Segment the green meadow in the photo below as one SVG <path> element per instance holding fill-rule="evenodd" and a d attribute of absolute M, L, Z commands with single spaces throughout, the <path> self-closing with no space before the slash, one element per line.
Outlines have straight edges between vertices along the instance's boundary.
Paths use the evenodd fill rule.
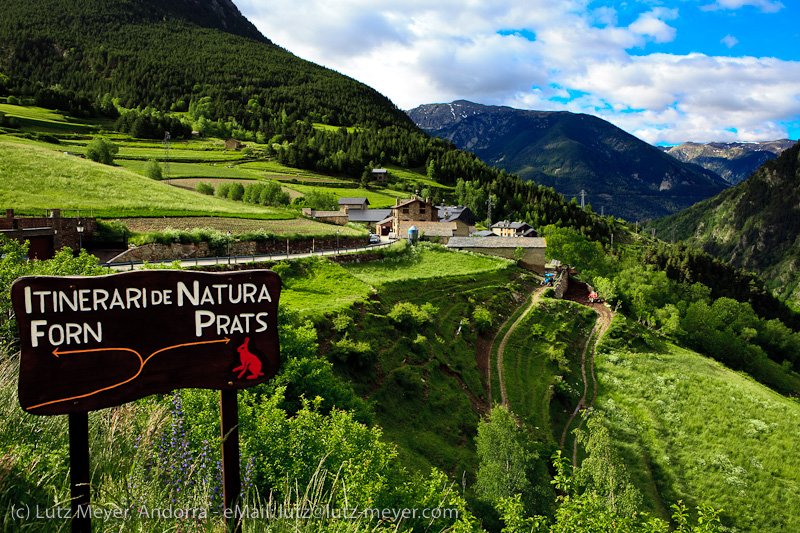
<path fill-rule="evenodd" d="M 484 273 L 508 269 L 514 262 L 505 259 L 459 251 L 451 251 L 439 245 L 424 242 L 415 247 L 409 247 L 406 241 L 401 241 L 388 250 L 382 260 L 363 263 L 351 263 L 344 266 L 349 273 L 366 283 L 374 286 L 397 281 L 443 278 L 453 276 Z"/>
<path fill-rule="evenodd" d="M 800 405 L 796 400 L 779 395 L 745 375 L 735 372 L 708 358 L 670 344 L 663 344 L 660 350 L 644 350 L 635 353 L 614 350 L 597 357 L 599 392 L 597 408 L 604 413 L 618 448 L 651 510 L 663 516 L 669 504 L 681 500 L 693 506 L 704 503 L 723 510 L 723 523 L 734 531 L 760 532 L 771 531 L 800 531 L 800 516 L 794 504 L 800 497 Z"/>
<path fill-rule="evenodd" d="M 4 206 L 11 206 L 21 212 L 53 208 L 94 210 L 95 217 L 153 216 L 225 216 L 261 219 L 287 219 L 295 216 L 291 211 L 229 201 L 188 191 L 146 178 L 123 168 L 108 166 L 45 149 L 0 142 L 0 200 Z"/>

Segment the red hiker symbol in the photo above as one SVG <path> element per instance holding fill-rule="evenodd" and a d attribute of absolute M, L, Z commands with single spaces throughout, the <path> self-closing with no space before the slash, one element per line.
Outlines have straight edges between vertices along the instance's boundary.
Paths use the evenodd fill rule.
<path fill-rule="evenodd" d="M 241 371 L 237 377 L 237 379 L 241 379 L 244 374 L 249 371 L 251 375 L 247 376 L 247 379 L 255 379 L 263 375 L 262 368 L 262 363 L 258 357 L 248 350 L 249 337 L 247 337 L 242 345 L 237 348 L 240 356 L 241 365 L 233 369 L 233 372 Z"/>

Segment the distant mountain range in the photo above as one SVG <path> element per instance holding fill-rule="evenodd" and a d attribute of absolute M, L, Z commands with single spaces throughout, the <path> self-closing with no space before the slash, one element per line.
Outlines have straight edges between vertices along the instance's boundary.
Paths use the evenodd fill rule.
<path fill-rule="evenodd" d="M 747 178 L 768 160 L 776 158 L 780 153 L 794 145 L 796 141 L 784 139 L 775 141 L 743 143 L 739 142 L 731 143 L 700 143 L 688 142 L 675 146 L 661 148 L 667 153 L 683 162 L 696 164 L 714 172 L 731 184 L 736 184 Z"/>
<path fill-rule="evenodd" d="M 488 164 L 553 188 L 568 198 L 577 197 L 582 189 L 586 191 L 586 199 L 597 213 L 601 211 L 632 221 L 669 215 L 720 192 L 729 185 L 714 173 L 697 166 L 683 163 L 607 122 L 591 115 L 569 113 L 519 110 L 508 107 L 487 106 L 464 101 L 457 101 L 452 103 L 423 105 L 406 112 L 415 123 L 430 134 L 451 141 L 459 148 L 471 151 Z"/>
<path fill-rule="evenodd" d="M 669 239 L 674 232 L 675 238 L 705 250 L 737 267 L 757 272 L 766 280 L 767 286 L 779 296 L 797 299 L 800 295 L 800 190 L 797 183 L 800 178 L 800 142 L 774 159 L 766 162 L 750 177 L 715 197 L 699 203 L 680 213 L 651 223 L 660 236 Z"/>

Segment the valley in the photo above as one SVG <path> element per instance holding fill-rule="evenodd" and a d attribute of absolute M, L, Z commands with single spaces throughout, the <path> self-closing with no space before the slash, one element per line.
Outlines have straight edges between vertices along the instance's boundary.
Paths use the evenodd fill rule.
<path fill-rule="evenodd" d="M 793 263 L 794 194 L 799 147 L 787 147 L 736 187 L 692 163 L 686 164 L 591 115 L 514 110 L 465 102 L 424 106 L 406 115 L 381 94 L 349 77 L 304 61 L 260 34 L 229 0 L 42 1 L 10 0 L 0 24 L 0 202 L 7 210 L 0 250 L 0 517 L 3 530 L 45 532 L 70 528 L 59 511 L 71 503 L 68 417 L 31 415 L 20 408 L 18 386 L 23 357 L 9 287 L 22 276 L 101 276 L 113 273 L 87 250 L 110 244 L 130 251 L 159 249 L 164 262 L 137 265 L 169 278 L 178 269 L 212 271 L 221 277 L 267 268 L 281 277 L 277 318 L 281 366 L 273 379 L 236 392 L 243 532 L 432 532 L 477 533 L 794 531 L 800 527 L 791 503 L 800 486 L 795 434 L 800 409 L 800 325 Z M 189 387 L 88 413 L 91 497 L 95 531 L 230 531 L 223 501 L 221 392 Z M 536 237 L 485 236 L 508 243 L 508 258 L 447 248 L 449 236 L 423 231 L 439 205 L 472 212 L 467 231 L 490 230 L 498 220 L 534 229 Z M 58 216 L 80 225 L 67 247 L 35 260 L 24 238 L 26 220 Z M 229 336 L 264 333 L 266 313 L 227 314 L 199 308 L 193 327 Z M 420 241 L 344 215 L 362 208 L 410 210 L 407 199 L 417 202 Z M 277 292 L 224 284 L 181 288 L 181 299 L 211 306 L 243 299 L 271 301 Z M 85 344 L 100 342 L 99 327 L 37 323 L 34 338 Z M 167 295 L 134 291 L 109 298 L 109 306 L 159 305 Z M 74 288 L 64 293 L 60 312 L 88 304 Z M 232 340 L 237 369 L 247 370 L 247 341 Z M 352 520 L 320 512 L 299 518 L 295 510 L 353 511 Z M 291 252 L 329 249 L 334 254 L 288 259 Z M 523 262 L 527 249 L 515 243 L 535 242 L 536 264 Z M 362 252 L 345 249 L 374 239 L 383 243 Z M 129 332 L 147 339 L 154 333 L 130 322 Z M 29 295 L 31 306 L 48 302 L 45 292 Z M 581 189 L 589 193 L 585 209 L 576 198 Z M 37 511 L 33 518 L 19 514 L 22 505 Z M 766 281 L 738 266 L 766 272 Z M 169 259 L 195 258 L 193 267 Z"/>

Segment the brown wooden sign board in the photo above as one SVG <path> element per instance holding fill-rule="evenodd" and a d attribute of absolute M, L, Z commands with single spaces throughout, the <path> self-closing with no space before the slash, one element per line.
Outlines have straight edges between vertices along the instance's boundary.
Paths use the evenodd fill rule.
<path fill-rule="evenodd" d="M 179 388 L 234 390 L 266 382 L 276 374 L 279 364 L 279 342 L 277 330 L 277 310 L 281 287 L 280 277 L 272 271 L 259 270 L 225 273 L 149 270 L 95 277 L 63 277 L 37 276 L 20 278 L 12 285 L 11 296 L 20 332 L 21 351 L 19 397 L 22 409 L 33 414 L 48 415 L 85 412 L 118 405 L 157 393 L 166 393 Z"/>

